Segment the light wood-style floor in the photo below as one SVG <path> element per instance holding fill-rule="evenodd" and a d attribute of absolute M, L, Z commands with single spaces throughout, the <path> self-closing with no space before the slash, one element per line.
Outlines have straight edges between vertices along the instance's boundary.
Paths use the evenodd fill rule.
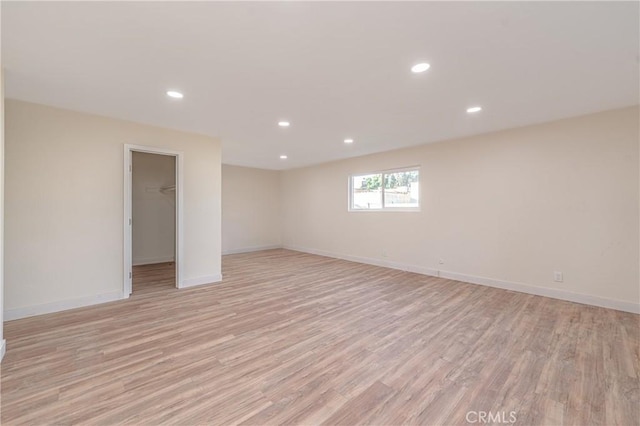
<path fill-rule="evenodd" d="M 517 425 L 638 425 L 640 353 L 639 316 L 620 312 L 284 250 L 272 250 L 223 257 L 223 283 L 185 290 L 171 288 L 135 295 L 128 300 L 5 323 L 8 351 L 2 366 L 2 424 L 205 424 L 378 424 L 465 424 L 478 418 L 473 412 L 491 412 L 507 422 L 514 411 Z"/>
<path fill-rule="evenodd" d="M 153 293 L 163 292 L 176 287 L 175 263 L 171 262 L 164 263 L 133 266 L 132 295 L 136 296 L 143 295 L 149 295 Z"/>

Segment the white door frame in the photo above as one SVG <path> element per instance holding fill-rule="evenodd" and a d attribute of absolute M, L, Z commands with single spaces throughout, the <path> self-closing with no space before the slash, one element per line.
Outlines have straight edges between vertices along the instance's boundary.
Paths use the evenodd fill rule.
<path fill-rule="evenodd" d="M 128 298 L 132 291 L 132 175 L 132 152 L 141 152 L 155 154 L 172 156 L 176 158 L 176 236 L 175 240 L 176 288 L 182 288 L 183 254 L 183 180 L 183 173 L 184 169 L 183 162 L 184 152 L 155 147 L 138 145 L 124 144 L 124 224 L 123 228 L 124 232 L 124 263 L 123 286 L 123 297 Z"/>

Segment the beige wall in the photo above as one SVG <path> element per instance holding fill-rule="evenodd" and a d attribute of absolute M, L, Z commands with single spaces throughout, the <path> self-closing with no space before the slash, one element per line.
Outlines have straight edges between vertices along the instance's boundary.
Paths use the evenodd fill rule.
<path fill-rule="evenodd" d="M 366 261 L 472 281 L 637 311 L 639 298 L 639 161 L 638 108 L 629 108 L 479 136 L 367 156 L 282 173 L 283 218 L 283 243 L 288 247 Z M 422 212 L 347 212 L 347 184 L 349 174 L 421 165 Z M 553 271 L 563 271 L 564 283 L 553 282 Z"/>
<path fill-rule="evenodd" d="M 185 279 L 191 282 L 220 278 L 220 251 L 234 252 L 278 245 L 470 281 L 625 309 L 637 309 L 639 298 L 640 221 L 638 108 L 617 110 L 555 122 L 281 172 L 229 166 L 220 167 L 220 144 L 211 138 L 10 100 L 6 104 L 6 151 L 5 316 L 17 317 L 33 311 L 58 310 L 122 296 L 123 143 L 149 145 L 185 152 Z M 347 183 L 349 174 L 421 165 L 422 212 L 417 213 L 347 212 Z M 553 271 L 563 271 L 564 283 L 553 283 Z M 221 201 L 224 209 L 221 247 Z"/>
<path fill-rule="evenodd" d="M 226 165 L 222 165 L 222 247 L 223 253 L 234 253 L 264 248 L 277 247 L 281 245 L 281 214 L 280 187 L 279 172 L 259 169 Z"/>
<path fill-rule="evenodd" d="M 3 253 L 4 241 L 4 154 L 4 135 L 5 131 L 4 120 L 4 74 L 0 65 L 0 362 L 2 359 L 6 349 L 6 344 L 3 335 L 4 303 L 4 263 L 3 261 L 4 257 Z"/>
<path fill-rule="evenodd" d="M 136 152 L 132 152 L 132 213 L 133 217 L 132 236 L 132 245 L 133 265 L 137 265 L 173 261 L 175 257 L 175 228 L 176 218 L 175 214 L 176 206 L 175 191 L 161 190 L 176 184 L 175 166 L 177 158 L 173 156 Z"/>
<path fill-rule="evenodd" d="M 189 284 L 219 279 L 221 271 L 220 223 L 221 219 L 220 144 L 216 139 L 13 100 L 6 101 L 5 277 L 5 316 L 15 317 L 121 298 L 123 289 L 123 144 L 147 145 L 184 152 L 184 258 L 183 277 Z"/>

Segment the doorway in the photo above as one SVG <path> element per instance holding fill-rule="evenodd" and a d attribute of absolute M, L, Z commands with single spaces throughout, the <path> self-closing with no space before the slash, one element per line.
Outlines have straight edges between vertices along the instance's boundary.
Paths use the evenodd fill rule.
<path fill-rule="evenodd" d="M 125 175 L 124 272 L 123 297 L 146 294 L 180 287 L 181 256 L 182 252 L 181 235 L 181 221 L 182 193 L 181 189 L 182 153 L 158 148 L 139 146 L 125 145 Z"/>

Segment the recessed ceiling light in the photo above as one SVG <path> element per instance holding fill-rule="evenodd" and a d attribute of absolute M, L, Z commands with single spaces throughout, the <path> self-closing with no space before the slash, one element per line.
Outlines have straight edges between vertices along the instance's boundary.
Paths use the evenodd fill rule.
<path fill-rule="evenodd" d="M 280 155 L 280 159 L 284 160 L 288 158 L 287 155 Z"/>
<path fill-rule="evenodd" d="M 283 127 L 288 127 L 290 126 L 290 122 L 286 121 L 279 121 L 278 124 L 278 126 Z"/>
<path fill-rule="evenodd" d="M 411 71 L 414 73 L 421 73 L 429 69 L 430 68 L 430 64 L 426 63 L 418 63 L 411 68 Z"/>
<path fill-rule="evenodd" d="M 166 92 L 167 96 L 178 99 L 181 99 L 185 96 L 180 92 L 171 90 Z"/>
<path fill-rule="evenodd" d="M 474 113 L 478 112 L 482 110 L 482 107 L 478 106 L 474 106 L 474 107 L 467 108 L 467 113 Z"/>
<path fill-rule="evenodd" d="M 345 139 L 344 142 L 346 144 L 350 144 L 354 142 L 354 140 L 349 138 L 350 139 Z"/>

